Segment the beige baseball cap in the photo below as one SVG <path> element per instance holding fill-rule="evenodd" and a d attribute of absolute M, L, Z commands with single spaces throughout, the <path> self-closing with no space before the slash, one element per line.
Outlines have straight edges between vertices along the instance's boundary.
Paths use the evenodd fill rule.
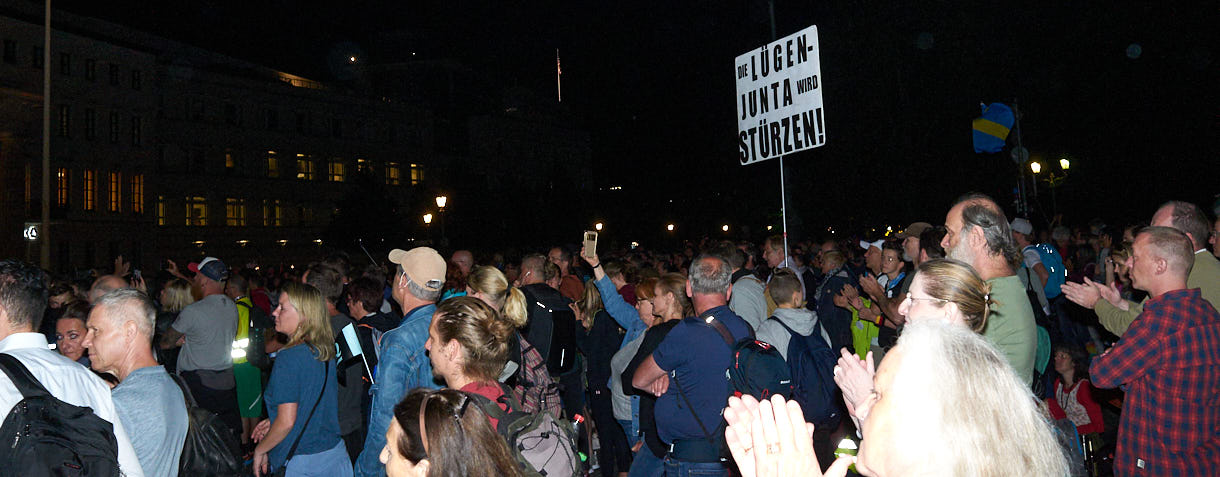
<path fill-rule="evenodd" d="M 406 251 L 396 248 L 387 255 L 390 261 L 401 266 L 410 281 L 426 289 L 434 291 L 441 291 L 445 281 L 446 269 L 446 263 L 442 256 L 435 250 L 429 247 L 419 247 Z"/>

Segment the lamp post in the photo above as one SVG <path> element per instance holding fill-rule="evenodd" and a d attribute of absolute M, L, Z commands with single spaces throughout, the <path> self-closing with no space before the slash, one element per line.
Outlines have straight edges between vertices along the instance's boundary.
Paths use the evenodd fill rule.
<path fill-rule="evenodd" d="M 601 231 L 603 230 L 604 224 L 601 222 L 596 222 L 594 226 L 595 230 L 600 232 Z"/>
<path fill-rule="evenodd" d="M 1057 204 L 1056 189 L 1061 186 L 1068 176 L 1068 172 L 1072 163 L 1069 158 L 1065 156 L 1059 159 L 1059 171 L 1047 170 L 1045 176 L 1040 176 L 1044 167 L 1040 162 L 1036 161 L 1030 163 L 1031 170 L 1034 174 L 1035 180 L 1035 186 L 1038 179 L 1040 179 L 1044 182 L 1047 183 L 1052 195 L 1052 209 L 1054 214 L 1058 215 Z"/>
<path fill-rule="evenodd" d="M 445 208 L 448 200 L 447 196 L 441 195 L 435 198 L 435 202 L 438 208 L 440 217 L 441 227 L 441 247 L 447 246 L 447 242 L 445 222 Z"/>

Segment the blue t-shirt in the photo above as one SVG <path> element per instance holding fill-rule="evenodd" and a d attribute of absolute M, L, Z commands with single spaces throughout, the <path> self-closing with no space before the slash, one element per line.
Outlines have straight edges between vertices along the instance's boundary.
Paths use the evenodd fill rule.
<path fill-rule="evenodd" d="M 652 354 L 656 364 L 671 375 L 668 390 L 656 401 L 655 414 L 659 437 L 668 444 L 677 440 L 704 439 L 705 435 L 678 391 L 678 385 L 682 388 L 708 432 L 715 433 L 729 394 L 729 385 L 726 374 L 731 361 L 731 350 L 717 330 L 694 317 L 687 317 L 675 326 Z M 726 306 L 720 306 L 706 311 L 726 326 L 736 341 L 749 336 L 749 324 Z"/>
<path fill-rule="evenodd" d="M 268 455 L 272 468 L 278 468 L 284 465 L 289 450 L 297 436 L 302 432 L 311 409 L 318 400 L 319 391 L 323 386 L 323 376 L 328 374 L 325 390 L 320 401 L 297 448 L 295 455 L 306 455 L 319 453 L 334 448 L 341 440 L 338 421 L 337 384 L 334 362 L 325 363 L 316 359 L 316 353 L 308 345 L 301 344 L 280 350 L 277 355 L 264 396 L 269 416 L 273 423 L 278 413 L 277 406 L 286 403 L 297 403 L 297 413 L 292 430 Z M 329 373 L 325 372 L 324 364 L 329 364 Z"/>

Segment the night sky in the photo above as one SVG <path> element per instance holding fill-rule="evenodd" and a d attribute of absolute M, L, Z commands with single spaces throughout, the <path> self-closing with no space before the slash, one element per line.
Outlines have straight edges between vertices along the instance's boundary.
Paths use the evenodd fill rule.
<path fill-rule="evenodd" d="M 814 23 L 818 26 L 828 140 L 826 147 L 787 156 L 790 218 L 813 227 L 940 222 L 953 196 L 975 189 L 1009 202 L 1017 167 L 1006 154 L 976 155 L 971 148 L 970 120 L 979 114 L 979 102 L 1020 101 L 1024 147 L 1052 162 L 1065 154 L 1073 158 L 1071 175 L 1058 191 L 1058 206 L 1069 222 L 1082 223 L 1097 215 L 1114 223 L 1149 217 L 1158 203 L 1170 198 L 1189 199 L 1210 209 L 1217 191 L 1218 69 L 1220 10 L 1214 2 L 1006 2 L 1001 6 L 972 2 L 795 2 L 776 0 L 776 34 L 782 37 Z M 482 72 L 484 84 L 531 89 L 543 98 L 554 98 L 555 48 L 562 50 L 564 104 L 592 136 L 596 184 L 624 186 L 623 193 L 599 195 L 599 213 L 667 220 L 676 216 L 710 230 L 723 221 L 760 224 L 779 209 L 777 160 L 741 167 L 737 162 L 733 58 L 771 40 L 766 1 L 640 2 L 509 2 L 299 1 L 95 2 L 63 0 L 59 6 L 324 81 L 336 79 L 327 62 L 338 51 L 361 50 L 370 63 L 455 58 Z M 1038 210 L 1050 215 L 1052 204 L 1044 188 Z"/>

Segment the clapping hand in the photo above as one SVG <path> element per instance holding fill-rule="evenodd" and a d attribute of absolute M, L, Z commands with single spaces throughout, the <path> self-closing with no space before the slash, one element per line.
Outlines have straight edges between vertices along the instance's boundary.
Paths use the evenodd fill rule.
<path fill-rule="evenodd" d="M 826 473 L 822 474 L 813 447 L 812 438 L 814 426 L 806 422 L 799 404 L 794 401 L 786 401 L 780 394 L 760 403 L 751 396 L 745 395 L 740 398 L 730 397 L 724 414 L 728 425 L 726 429 L 726 441 L 743 477 L 768 476 L 786 477 L 791 476 L 835 477 L 846 476 L 847 468 L 855 461 L 853 456 L 841 457 L 832 464 Z"/>

